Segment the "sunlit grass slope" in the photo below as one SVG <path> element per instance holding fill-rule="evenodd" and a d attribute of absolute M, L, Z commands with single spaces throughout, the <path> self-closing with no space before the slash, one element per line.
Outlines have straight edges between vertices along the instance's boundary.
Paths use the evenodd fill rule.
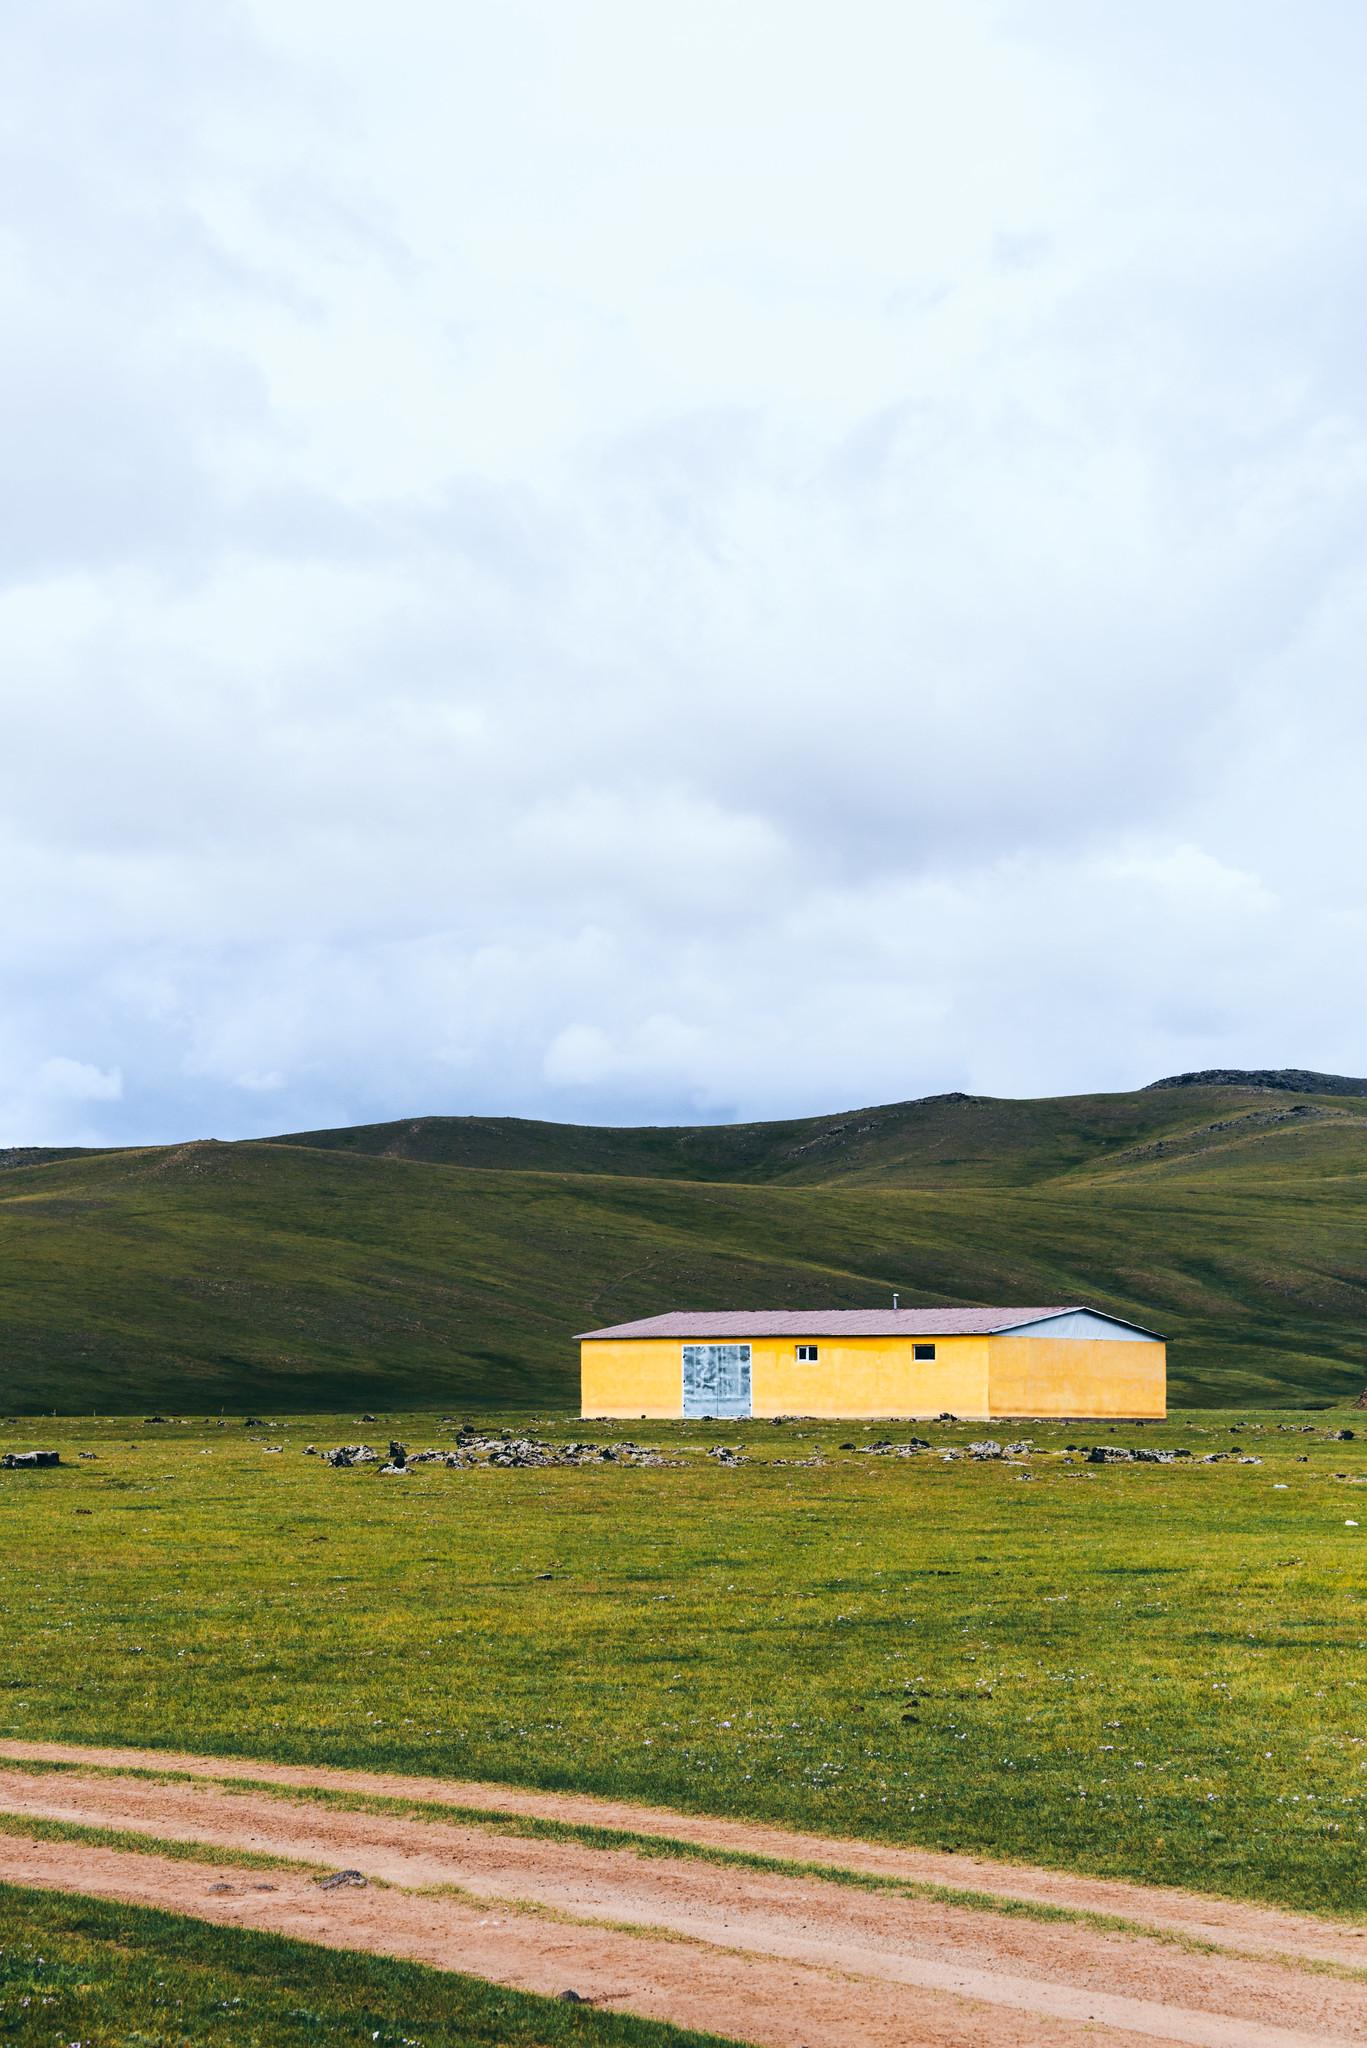
<path fill-rule="evenodd" d="M 0 1411 L 289 1408 L 418 1403 L 569 1406 L 577 1391 L 573 1331 L 674 1305 L 873 1305 L 898 1288 L 904 1301 L 1091 1301 L 1163 1330 L 1171 1339 L 1172 1395 L 1178 1402 L 1322 1401 L 1356 1394 L 1367 1379 L 1367 1134 L 1358 1103 L 1237 1100 L 1192 1114 L 1196 1091 L 1157 1091 L 1151 1099 L 1183 1102 L 1183 1130 L 1119 1143 L 1029 1180 L 1012 1154 L 998 1186 L 970 1178 L 909 1185 L 904 1175 L 789 1186 L 469 1167 L 298 1146 L 203 1144 L 57 1160 L 0 1174 L 0 1298 L 5 1302 Z"/>

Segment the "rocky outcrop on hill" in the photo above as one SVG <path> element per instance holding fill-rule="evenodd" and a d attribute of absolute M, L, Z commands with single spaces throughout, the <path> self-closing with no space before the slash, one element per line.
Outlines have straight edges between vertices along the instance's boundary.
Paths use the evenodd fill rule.
<path fill-rule="evenodd" d="M 1324 1094 L 1340 1096 L 1367 1096 L 1367 1079 L 1320 1073 L 1312 1070 L 1292 1069 L 1266 1070 L 1212 1069 L 1184 1073 L 1163 1078 L 1147 1084 L 1142 1092 L 1179 1087 L 1233 1087 L 1267 1089 L 1306 1094 Z"/>

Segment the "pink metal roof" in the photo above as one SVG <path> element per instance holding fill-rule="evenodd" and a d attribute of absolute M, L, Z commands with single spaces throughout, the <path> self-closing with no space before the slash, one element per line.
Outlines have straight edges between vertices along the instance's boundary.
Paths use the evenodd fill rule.
<path fill-rule="evenodd" d="M 675 1311 L 582 1333 L 579 1339 L 677 1338 L 687 1340 L 742 1340 L 767 1337 L 833 1338 L 841 1336 L 943 1336 L 1000 1332 L 1047 1317 L 1073 1312 L 1084 1304 L 1043 1307 L 946 1307 L 850 1310 Z M 1107 1316 L 1107 1320 L 1120 1323 L 1123 1319 Z"/>

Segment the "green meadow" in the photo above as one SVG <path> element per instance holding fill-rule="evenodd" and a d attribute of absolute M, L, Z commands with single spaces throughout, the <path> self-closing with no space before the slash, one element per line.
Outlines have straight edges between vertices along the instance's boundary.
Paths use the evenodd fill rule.
<path fill-rule="evenodd" d="M 7 1425 L 0 1448 L 59 1447 L 60 1469 L 0 1473 L 0 1736 L 149 1746 L 580 1789 L 877 1838 L 1172 1883 L 1343 1914 L 1367 1910 L 1367 1424 L 1347 1411 L 1190 1412 L 1161 1425 L 1018 1425 L 1033 1454 L 1001 1461 L 877 1455 L 844 1447 L 909 1436 L 908 1426 L 542 1423 L 545 1435 L 658 1444 L 667 1465 L 420 1469 L 403 1479 L 326 1466 L 303 1447 L 400 1435 L 411 1450 L 453 1441 L 437 1414 L 269 1418 L 261 1425 L 85 1419 Z M 1066 1444 L 1190 1448 L 1179 1464 L 1090 1465 Z M 990 1433 L 982 1426 L 923 1424 L 919 1432 L 944 1449 Z M 730 1467 L 707 1453 L 737 1444 L 745 1461 Z"/>

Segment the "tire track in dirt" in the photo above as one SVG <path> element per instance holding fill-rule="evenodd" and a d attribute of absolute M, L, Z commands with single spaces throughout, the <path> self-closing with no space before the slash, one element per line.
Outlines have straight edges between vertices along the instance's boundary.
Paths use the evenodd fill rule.
<path fill-rule="evenodd" d="M 600 2000 L 621 1980 L 613 2004 L 783 2048 L 810 2036 L 856 2048 L 889 2041 L 1031 2043 L 1074 2038 L 1183 2043 L 1192 2048 L 1324 2048 L 1327 2043 L 1367 2043 L 1367 1985 L 1246 1956 L 1192 1954 L 1169 1942 L 859 1890 L 825 1880 L 516 1836 L 442 1820 L 369 1814 L 196 1783 L 0 1771 L 0 1806 L 16 1815 L 101 1826 L 357 1869 L 404 1890 L 364 1893 L 364 1909 L 281 1871 L 269 1893 L 237 1871 L 231 1893 L 208 1892 L 201 1867 L 79 1842 L 32 1842 L 0 1836 L 0 1876 L 117 1896 L 134 1895 L 198 1914 L 232 1895 L 253 1923 L 296 1932 L 301 1914 L 316 1938 L 399 1953 L 537 1990 L 530 1958 L 574 1968 Z M 416 1886 L 456 1885 L 490 1903 L 414 1897 Z M 714 1972 L 720 1950 L 732 1953 L 700 2005 L 695 1967 L 701 1957 Z M 968 2033 L 957 2032 L 965 1997 L 978 2011 Z M 844 1980 L 847 2009 L 832 2013 L 831 1986 Z M 919 1993 L 910 2032 L 908 1994 Z"/>
<path fill-rule="evenodd" d="M 1150 2006 L 1147 2013 L 1058 1986 L 1048 2012 L 1013 2006 L 1010 1979 L 993 1984 L 994 1998 L 984 2002 L 973 1972 L 890 1982 L 677 1941 L 497 1913 L 458 1901 L 387 1890 L 322 1892 L 295 1873 L 263 1874 L 188 1865 L 157 1854 L 0 1838 L 0 1882 L 76 1892 L 284 1934 L 328 1946 L 387 1954 L 553 1997 L 569 1987 L 596 2005 L 712 2032 L 762 2048 L 820 2042 L 822 2048 L 1135 2048 L 1137 2035 L 1156 2048 L 1328 2048 L 1334 2036 L 1218 2019 Z"/>
<path fill-rule="evenodd" d="M 1367 1928 L 1246 1902 L 1221 1900 L 1182 1890 L 1000 1862 L 980 1857 L 848 1840 L 766 1824 L 693 1814 L 590 1795 L 543 1792 L 524 1787 L 123 1747 L 38 1743 L 0 1738 L 0 1759 L 98 1765 L 110 1769 L 175 1770 L 192 1776 L 354 1792 L 663 1837 L 679 1842 L 995 1896 L 1008 1901 L 1113 1915 L 1159 1930 L 1256 1953 L 1367 1968 Z"/>

